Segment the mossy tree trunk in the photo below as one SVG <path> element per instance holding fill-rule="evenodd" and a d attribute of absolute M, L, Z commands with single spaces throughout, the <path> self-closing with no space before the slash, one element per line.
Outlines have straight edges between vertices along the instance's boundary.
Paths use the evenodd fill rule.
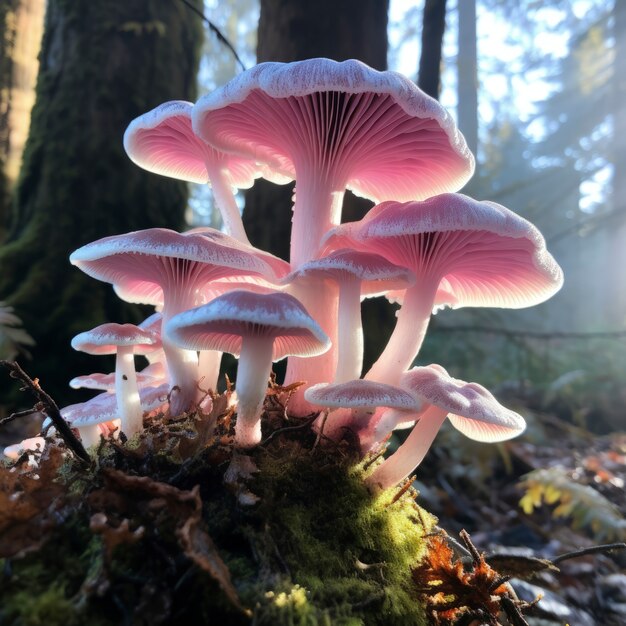
<path fill-rule="evenodd" d="M 182 227 L 187 185 L 144 172 L 130 162 L 123 150 L 122 135 L 130 120 L 168 99 L 193 99 L 202 31 L 199 18 L 182 3 L 158 0 L 136 2 L 125 0 L 49 0 L 41 51 L 36 100 L 7 240 L 0 252 L 0 299 L 12 304 L 37 342 L 30 368 L 56 397 L 64 401 L 69 377 L 105 367 L 93 357 L 85 357 L 71 350 L 69 343 L 72 336 L 104 321 L 138 321 L 139 312 L 118 300 L 110 286 L 89 279 L 68 263 L 68 254 L 77 247 L 104 236 L 153 226 Z"/>
<path fill-rule="evenodd" d="M 5 237 L 12 191 L 19 169 L 23 149 L 30 121 L 30 113 L 33 105 L 38 64 L 37 58 L 41 41 L 45 4 L 45 0 L 4 0 L 0 5 L 0 242 Z"/>

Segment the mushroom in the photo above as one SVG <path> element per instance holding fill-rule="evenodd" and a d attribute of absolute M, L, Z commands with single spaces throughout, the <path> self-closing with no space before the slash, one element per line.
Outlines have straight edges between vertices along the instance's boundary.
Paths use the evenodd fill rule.
<path fill-rule="evenodd" d="M 116 354 L 115 391 L 121 422 L 121 429 L 129 438 L 142 429 L 142 414 L 139 399 L 134 361 L 134 353 L 140 354 L 160 348 L 160 340 L 156 335 L 131 324 L 121 324 L 107 323 L 85 332 L 81 333 L 73 338 L 71 344 L 74 349 L 94 355 Z"/>
<path fill-rule="evenodd" d="M 339 287 L 337 349 L 338 359 L 333 383 L 342 383 L 360 378 L 363 359 L 363 334 L 360 303 L 362 293 L 369 297 L 390 290 L 405 289 L 415 281 L 412 273 L 405 268 L 394 265 L 381 256 L 347 249 L 342 249 L 306 263 L 283 279 L 284 284 L 300 281 L 305 289 L 308 277 L 332 280 Z"/>
<path fill-rule="evenodd" d="M 95 373 L 77 376 L 70 380 L 69 386 L 76 390 L 82 388 L 103 391 L 115 392 L 116 379 L 115 372 L 107 374 L 101 373 Z M 152 385 L 166 378 L 166 372 L 164 367 L 160 362 L 156 362 L 136 373 L 137 384 L 140 388 L 147 385 Z"/>
<path fill-rule="evenodd" d="M 201 98 L 192 109 L 192 125 L 197 134 L 218 149 L 254 158 L 296 181 L 290 260 L 294 270 L 316 257 L 324 233 L 340 222 L 343 198 L 346 188 L 373 201 L 420 199 L 445 191 L 454 191 L 462 187 L 474 170 L 474 159 L 451 117 L 439 103 L 422 92 L 410 80 L 394 72 L 379 72 L 356 60 L 337 62 L 323 57 L 291 63 L 263 63 L 237 76 L 224 86 Z M 307 290 L 291 290 L 335 344 L 336 322 L 336 291 L 312 279 Z M 310 384 L 332 380 L 336 356 L 334 347 L 321 357 L 307 360 L 296 358 L 289 359 L 285 383 L 305 380 Z M 291 410 L 302 415 L 310 410 L 297 391 L 291 399 Z"/>
<path fill-rule="evenodd" d="M 288 265 L 276 257 L 246 245 L 218 231 L 203 229 L 182 234 L 168 229 L 153 228 L 101 239 L 76 250 L 70 257 L 70 261 L 91 276 L 112 283 L 118 295 L 127 301 L 162 306 L 163 325 L 175 314 L 201 304 L 203 300 L 203 290 L 210 281 L 238 274 L 257 274 L 274 281 L 287 272 Z M 196 352 L 181 350 L 162 337 L 171 383 L 175 392 L 171 394 L 170 410 L 177 415 L 189 409 L 193 402 L 199 400 L 198 380 L 198 360 Z"/>
<path fill-rule="evenodd" d="M 336 412 L 329 421 L 325 434 L 332 438 L 337 438 L 342 429 L 356 426 L 356 432 L 366 429 L 380 407 L 390 407 L 404 412 L 415 413 L 421 409 L 421 401 L 411 393 L 398 387 L 366 380 L 357 379 L 341 383 L 333 384 L 322 383 L 315 385 L 305 391 L 305 399 L 314 404 L 341 410 Z"/>
<path fill-rule="evenodd" d="M 349 246 L 381 254 L 393 263 L 410 268 L 416 276 L 416 283 L 407 289 L 394 331 L 383 353 L 366 375 L 367 379 L 396 384 L 404 371 L 410 367 L 422 344 L 433 308 L 438 305 L 522 308 L 543 302 L 559 290 L 563 280 L 562 270 L 546 249 L 544 238 L 530 222 L 502 206 L 491 202 L 479 202 L 461 194 L 443 194 L 421 202 L 386 202 L 376 206 L 361 221 L 344 224 L 330 231 L 325 242 L 327 250 Z"/>
<path fill-rule="evenodd" d="M 97 444 L 100 440 L 100 434 L 106 435 L 110 432 L 109 423 L 115 425 L 117 420 L 122 417 L 115 396 L 105 391 L 85 402 L 71 405 L 61 409 L 61 416 L 74 428 L 78 429 L 83 444 L 87 447 Z M 164 405 L 167 401 L 169 387 L 166 383 L 157 387 L 145 387 L 139 390 L 138 394 L 140 410 L 140 419 L 143 423 L 143 413 L 156 410 Z M 122 424 L 122 431 L 129 436 L 124 429 Z"/>
<path fill-rule="evenodd" d="M 398 483 L 411 474 L 424 458 L 442 424 L 447 416 L 455 428 L 471 439 L 482 442 L 498 442 L 510 439 L 522 433 L 525 428 L 525 421 L 519 414 L 502 406 L 487 389 L 476 383 L 469 383 L 450 377 L 443 367 L 434 365 L 414 368 L 401 377 L 401 386 L 412 392 L 427 405 L 404 443 L 369 476 L 366 482 L 373 490 L 386 489 Z"/>
<path fill-rule="evenodd" d="M 261 427 L 260 420 L 272 362 L 290 355 L 313 356 L 329 349 L 331 343 L 319 326 L 295 298 L 285 293 L 264 294 L 235 290 L 216 298 L 207 304 L 179 314 L 172 318 L 164 328 L 168 340 L 186 349 L 199 350 L 220 350 L 239 356 L 236 384 L 238 397 L 237 418 L 235 429 L 235 443 L 238 448 L 249 448 L 261 441 Z"/>
<path fill-rule="evenodd" d="M 249 244 L 232 188 L 244 189 L 251 187 L 255 179 L 263 173 L 268 177 L 272 174 L 250 159 L 228 154 L 211 147 L 194 133 L 191 126 L 192 103 L 183 101 L 169 101 L 140 116 L 131 122 L 124 134 L 124 148 L 132 161 L 147 171 L 186 181 L 203 184 L 210 184 L 228 234 L 241 241 Z M 274 176 L 274 182 L 286 182 L 286 179 Z"/>

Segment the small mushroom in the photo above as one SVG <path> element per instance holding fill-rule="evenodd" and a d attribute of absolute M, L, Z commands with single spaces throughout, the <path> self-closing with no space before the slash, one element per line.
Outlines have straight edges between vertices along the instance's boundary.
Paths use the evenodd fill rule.
<path fill-rule="evenodd" d="M 272 362 L 290 355 L 313 356 L 329 349 L 331 343 L 319 326 L 296 299 L 285 293 L 263 294 L 236 290 L 218 297 L 204 305 L 177 315 L 170 320 L 165 328 L 165 333 L 173 343 L 190 350 L 220 350 L 239 356 L 236 384 L 238 397 L 237 420 L 235 428 L 235 443 L 238 448 L 249 448 L 261 441 L 261 428 L 260 419 L 267 388 Z"/>
<path fill-rule="evenodd" d="M 152 333 L 143 330 L 133 324 L 123 324 L 107 323 L 85 332 L 81 333 L 73 338 L 71 344 L 74 349 L 94 355 L 116 354 L 115 389 L 115 394 L 119 408 L 122 430 L 129 438 L 142 428 L 141 414 L 134 360 L 134 353 L 140 354 L 160 348 L 160 339 Z"/>
<path fill-rule="evenodd" d="M 426 406 L 405 442 L 368 477 L 366 482 L 373 490 L 386 489 L 398 483 L 411 474 L 424 458 L 443 422 L 448 417 L 453 426 L 469 438 L 480 442 L 498 442 L 513 438 L 525 430 L 525 421 L 519 414 L 502 406 L 487 389 L 476 383 L 469 383 L 450 377 L 444 368 L 438 365 L 414 368 L 401 377 L 401 386 L 423 401 Z"/>
<path fill-rule="evenodd" d="M 334 383 L 341 383 L 360 378 L 363 359 L 363 334 L 360 305 L 362 294 L 367 296 L 378 295 L 390 290 L 405 289 L 415 281 L 414 277 L 408 269 L 393 264 L 380 255 L 346 249 L 340 249 L 320 258 L 309 261 L 283 279 L 284 283 L 302 282 L 305 289 L 308 276 L 330 280 L 337 284 L 339 289 L 337 347 L 338 356 Z"/>
<path fill-rule="evenodd" d="M 339 437 L 343 428 L 353 428 L 360 435 L 362 431 L 367 431 L 370 422 L 381 407 L 394 408 L 404 412 L 415 413 L 419 411 L 422 403 L 413 394 L 396 386 L 359 379 L 333 384 L 322 383 L 315 385 L 305 391 L 305 399 L 313 404 L 335 409 L 341 409 L 330 416 L 324 429 L 325 434 L 333 439 Z"/>

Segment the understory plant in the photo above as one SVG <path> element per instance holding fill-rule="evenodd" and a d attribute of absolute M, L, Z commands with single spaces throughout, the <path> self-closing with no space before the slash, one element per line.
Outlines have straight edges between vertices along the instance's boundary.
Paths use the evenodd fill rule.
<path fill-rule="evenodd" d="M 109 323 L 78 336 L 73 347 L 95 353 L 117 354 L 116 373 L 87 375 L 75 384 L 101 390 L 91 401 L 61 409 L 60 414 L 90 449 L 91 465 L 80 470 L 58 450 L 58 425 L 45 424 L 45 435 L 7 451 L 17 460 L 15 476 L 3 479 L 27 499 L 53 475 L 45 501 L 71 526 L 80 552 L 69 550 L 63 574 L 49 591 L 61 614 L 65 603 L 97 622 L 109 623 L 118 610 L 139 621 L 143 612 L 208 624 L 214 616 L 230 616 L 220 623 L 292 624 L 400 624 L 453 623 L 468 606 L 460 601 L 426 615 L 425 589 L 437 595 L 437 575 L 427 553 L 434 520 L 414 504 L 412 490 L 398 489 L 421 463 L 445 419 L 470 439 L 485 442 L 504 441 L 524 431 L 524 418 L 503 406 L 480 384 L 453 379 L 440 364 L 413 367 L 434 311 L 446 306 L 527 307 L 546 300 L 561 287 L 562 273 L 535 226 L 503 206 L 456 193 L 472 175 L 475 161 L 448 112 L 397 72 L 378 72 L 359 62 L 316 59 L 288 64 L 262 63 L 195 103 L 168 102 L 130 122 L 123 141 L 132 161 L 154 173 L 212 185 L 227 232 L 201 227 L 183 233 L 157 227 L 104 238 L 75 250 L 69 261 L 92 277 L 111 283 L 120 299 L 155 306 L 157 312 L 138 327 Z M 289 263 L 249 244 L 233 194 L 261 176 L 276 182 L 296 181 Z M 381 296 L 399 304 L 397 324 L 386 348 L 369 371 L 363 372 L 364 334 L 359 314 L 362 299 Z M 33 518 L 49 524 L 46 543 L 0 554 L 25 557 L 17 575 L 39 580 L 60 529 L 36 497 Z M 341 223 L 341 205 L 346 189 L 377 203 L 361 221 Z M 233 392 L 215 393 L 224 351 L 240 360 Z M 387 439 L 397 428 L 411 429 L 405 443 L 384 459 Z M 493 615 L 505 590 L 497 583 L 477 615 Z M 271 378 L 271 363 L 287 356 L 287 374 L 280 387 Z M 26 625 L 30 613 L 14 600 L 4 613 Z M 145 354 L 150 366 L 135 373 L 134 353 Z M 169 568 L 164 579 L 152 574 L 166 562 Z M 187 589 L 195 600 L 185 606 L 180 589 Z M 32 470 L 40 472 L 39 486 L 30 483 Z M 289 213 L 277 207 L 276 219 Z"/>

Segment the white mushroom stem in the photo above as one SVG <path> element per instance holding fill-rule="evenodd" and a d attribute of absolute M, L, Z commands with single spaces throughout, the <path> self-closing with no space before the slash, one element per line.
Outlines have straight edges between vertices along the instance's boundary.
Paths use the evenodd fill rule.
<path fill-rule="evenodd" d="M 134 359 L 133 346 L 120 346 L 117 348 L 115 378 L 115 389 L 117 404 L 121 421 L 121 429 L 127 437 L 131 437 L 143 429 L 142 410 L 138 390 Z"/>
<path fill-rule="evenodd" d="M 333 381 L 336 369 L 337 346 L 337 313 L 338 289 L 335 283 L 317 278 L 310 278 L 304 285 L 294 284 L 289 287 L 288 292 L 299 300 L 313 319 L 319 324 L 331 341 L 331 347 L 327 352 L 315 357 L 303 357 L 289 356 L 285 379 L 285 386 L 297 382 L 305 381 L 306 385 L 296 390 L 289 401 L 289 410 L 292 415 L 302 416 L 318 411 L 319 407 L 306 401 L 303 395 L 306 388 L 317 383 Z"/>
<path fill-rule="evenodd" d="M 363 360 L 363 335 L 360 296 L 360 287 L 361 281 L 357 279 L 348 279 L 340 284 L 339 293 L 338 315 L 337 364 L 334 383 L 341 383 L 360 378 Z"/>
<path fill-rule="evenodd" d="M 225 177 L 223 169 L 218 165 L 208 160 L 205 163 L 207 172 L 215 200 L 219 209 L 227 233 L 238 240 L 246 244 L 251 245 L 244 228 L 239 208 L 232 190 Z"/>
<path fill-rule="evenodd" d="M 273 337 L 255 337 L 243 336 L 242 341 L 241 352 L 237 371 L 236 388 L 238 398 L 237 411 L 237 419 L 235 427 L 235 445 L 240 448 L 250 448 L 261 442 L 261 415 L 266 394 L 272 361 Z"/>
<path fill-rule="evenodd" d="M 211 390 L 216 391 L 223 352 L 214 350 L 202 350 L 199 354 L 199 363 L 198 367 L 199 373 L 199 385 L 204 390 Z"/>
<path fill-rule="evenodd" d="M 89 426 L 82 426 L 77 428 L 80 436 L 81 441 L 84 447 L 87 448 L 94 446 L 100 443 L 101 431 L 99 425 L 91 425 Z"/>
<path fill-rule="evenodd" d="M 366 480 L 366 484 L 374 491 L 387 489 L 399 483 L 411 474 L 419 465 L 426 455 L 447 415 L 447 411 L 435 406 L 430 406 L 422 415 L 403 444 L 372 473 Z"/>
<path fill-rule="evenodd" d="M 396 325 L 386 347 L 378 359 L 367 373 L 365 379 L 394 385 L 398 384 L 401 376 L 406 370 L 410 368 L 421 347 L 428 327 L 434 304 L 440 280 L 421 280 L 415 285 L 407 289 L 402 307 L 397 314 L 397 320 Z"/>
<path fill-rule="evenodd" d="M 378 447 L 386 440 L 393 430 L 409 428 L 413 426 L 418 415 L 413 411 L 409 411 L 396 409 L 389 409 L 381 407 L 376 412 L 373 418 L 367 423 L 366 427 L 358 431 L 359 438 L 362 452 L 365 453 Z"/>

